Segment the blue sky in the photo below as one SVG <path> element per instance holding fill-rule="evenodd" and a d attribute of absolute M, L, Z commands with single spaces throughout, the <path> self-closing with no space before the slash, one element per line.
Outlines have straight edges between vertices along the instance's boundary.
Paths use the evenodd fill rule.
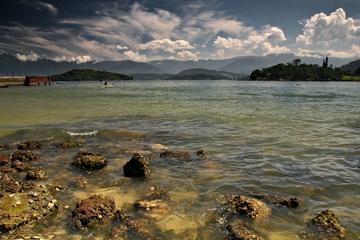
<path fill-rule="evenodd" d="M 360 0 L 209 0 L 204 1 L 150 0 L 81 0 L 0 0 L 0 52 L 15 54 L 22 61 L 33 61 L 43 57 L 58 61 L 121 60 L 129 59 L 137 61 L 147 61 L 164 59 L 187 60 L 232 58 L 237 56 L 279 54 L 291 53 L 300 56 L 311 56 L 322 57 L 326 55 L 344 58 L 360 58 Z"/>

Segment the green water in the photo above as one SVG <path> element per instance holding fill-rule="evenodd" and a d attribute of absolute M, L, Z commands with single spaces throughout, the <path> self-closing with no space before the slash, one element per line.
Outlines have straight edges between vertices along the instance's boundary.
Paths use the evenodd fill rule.
<path fill-rule="evenodd" d="M 206 224 L 207 213 L 218 205 L 216 200 L 221 194 L 236 193 L 274 193 L 294 196 L 301 200 L 301 208 L 296 210 L 275 209 L 267 221 L 256 226 L 256 230 L 271 239 L 296 239 L 296 234 L 302 231 L 307 219 L 322 210 L 328 208 L 332 209 L 346 228 L 355 236 L 360 236 L 360 85 L 356 83 L 329 83 L 258 82 L 218 81 L 130 81 L 116 84 L 114 88 L 102 88 L 97 82 L 83 83 L 68 83 L 51 87 L 11 88 L 0 90 L 0 143 L 13 143 L 18 141 L 63 138 L 68 132 L 136 131 L 145 135 L 135 137 L 112 137 L 101 135 L 88 136 L 82 149 L 101 152 L 109 159 L 109 166 L 94 174 L 82 174 L 68 166 L 76 150 L 62 151 L 50 145 L 41 150 L 44 157 L 38 164 L 47 167 L 51 180 L 80 179 L 87 182 L 87 187 L 65 193 L 60 198 L 61 202 L 73 207 L 76 201 L 93 193 L 100 193 L 114 197 L 118 207 L 125 208 L 133 214 L 132 203 L 143 196 L 145 189 L 156 184 L 170 188 L 170 196 L 175 206 L 169 214 L 152 220 L 157 229 L 155 235 L 160 239 L 223 239 L 225 232 Z M 202 148 L 208 152 L 210 158 L 204 162 L 164 162 L 159 159 L 151 161 L 152 176 L 147 181 L 135 181 L 123 178 L 122 167 L 134 151 L 151 151 L 152 144 L 162 144 L 171 149 L 180 149 L 194 152 Z M 54 216 L 51 223 L 41 225 L 34 230 L 34 235 L 62 237 L 69 235 L 91 239 L 95 236 L 106 239 L 104 232 L 80 233 L 68 226 L 70 211 L 65 209 Z"/>

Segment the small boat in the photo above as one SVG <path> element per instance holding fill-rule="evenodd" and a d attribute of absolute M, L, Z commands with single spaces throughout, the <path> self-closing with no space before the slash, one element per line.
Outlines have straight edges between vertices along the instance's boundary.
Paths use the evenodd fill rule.
<path fill-rule="evenodd" d="M 105 84 L 107 85 L 103 85 L 102 88 L 109 88 L 114 87 L 114 84 Z"/>

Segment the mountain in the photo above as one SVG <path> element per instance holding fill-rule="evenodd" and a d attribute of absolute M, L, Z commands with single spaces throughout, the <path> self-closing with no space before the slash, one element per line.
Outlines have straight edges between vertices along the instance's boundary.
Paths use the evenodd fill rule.
<path fill-rule="evenodd" d="M 342 70 L 350 73 L 354 73 L 358 70 L 360 69 L 360 59 L 358 60 L 356 60 L 344 65 L 340 67 L 341 69 Z"/>
<path fill-rule="evenodd" d="M 74 62 L 68 62 L 64 61 L 60 62 L 56 62 L 48 59 L 41 59 L 37 61 L 28 61 L 26 62 L 18 60 L 14 55 L 4 54 L 0 56 L 0 75 L 13 75 L 11 74 L 20 75 L 53 75 L 58 74 L 75 69 L 89 69 L 101 71 L 107 71 L 117 73 L 127 74 L 142 73 L 154 73 L 161 74 L 162 72 L 149 64 L 145 63 L 130 61 L 113 61 L 91 62 L 84 63 L 78 64 Z"/>
<path fill-rule="evenodd" d="M 282 54 L 280 55 L 254 56 L 250 56 L 240 57 L 235 60 L 229 64 L 221 68 L 220 70 L 238 73 L 242 73 L 249 74 L 256 69 L 260 69 L 268 67 L 275 65 L 279 63 L 285 63 L 292 62 L 294 59 L 299 58 L 301 59 L 303 63 L 310 64 L 316 64 L 321 65 L 323 60 L 319 58 L 307 57 L 299 57 L 292 54 Z M 334 58 L 330 58 L 330 64 L 336 67 L 339 67 L 348 62 L 349 62 L 349 59 Z"/>
<path fill-rule="evenodd" d="M 14 55 L 4 54 L 0 56 L 0 75 L 51 75 L 58 74 L 75 69 L 88 69 L 118 73 L 129 75 L 139 74 L 143 74 L 143 77 L 148 74 L 155 74 L 155 76 L 162 77 L 161 74 L 176 74 L 182 71 L 195 68 L 229 72 L 236 73 L 250 74 L 254 70 L 269 67 L 279 63 L 284 63 L 291 62 L 298 57 L 292 54 L 273 55 L 263 56 L 249 56 L 218 60 L 181 61 L 173 60 L 152 61 L 147 63 L 130 61 L 107 61 L 80 63 L 61 61 L 63 62 L 57 62 L 47 59 L 41 59 L 37 61 L 30 61 L 26 62 L 18 60 Z M 336 67 L 342 66 L 354 59 L 330 58 L 330 63 Z M 299 57 L 303 62 L 309 64 L 321 64 L 323 59 L 317 58 Z"/>
<path fill-rule="evenodd" d="M 88 69 L 76 69 L 60 74 L 51 76 L 51 79 L 55 81 L 91 81 L 91 80 L 95 81 L 102 80 L 106 81 L 109 80 L 113 81 L 122 80 L 132 80 L 133 78 L 129 76 L 117 73 L 115 73 L 104 71 L 99 71 Z"/>
<path fill-rule="evenodd" d="M 240 77 L 238 74 L 231 73 L 223 71 L 219 71 L 206 69 L 197 68 L 195 69 L 191 69 L 183 71 L 177 74 L 172 76 L 169 80 L 229 80 L 236 79 Z"/>
<path fill-rule="evenodd" d="M 188 61 L 166 60 L 148 62 L 148 65 L 149 64 L 165 73 L 172 74 L 176 74 L 182 71 L 189 69 L 200 68 L 205 69 L 218 70 L 236 60 L 238 58 L 230 58 L 232 59 L 216 60 L 208 60 Z"/>

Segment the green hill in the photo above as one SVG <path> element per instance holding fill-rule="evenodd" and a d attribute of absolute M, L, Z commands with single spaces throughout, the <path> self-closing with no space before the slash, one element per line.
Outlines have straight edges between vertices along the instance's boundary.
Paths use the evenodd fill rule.
<path fill-rule="evenodd" d="M 105 81 L 109 80 L 113 81 L 122 80 L 130 80 L 134 79 L 131 76 L 115 73 L 103 71 L 97 71 L 89 69 L 76 69 L 69 71 L 62 74 L 59 74 L 51 76 L 51 79 L 55 81 L 97 81 L 101 80 Z"/>

